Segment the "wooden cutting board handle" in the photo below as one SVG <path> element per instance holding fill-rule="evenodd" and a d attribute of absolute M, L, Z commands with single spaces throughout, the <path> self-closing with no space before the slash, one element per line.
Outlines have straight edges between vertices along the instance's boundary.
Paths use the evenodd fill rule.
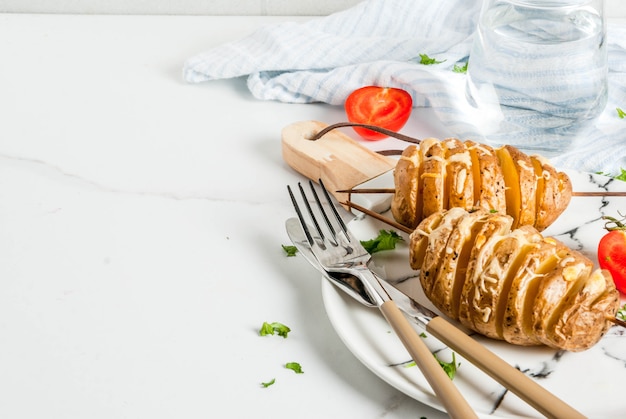
<path fill-rule="evenodd" d="M 336 193 L 337 190 L 351 189 L 362 183 L 379 176 L 391 170 L 396 166 L 397 160 L 391 157 L 381 155 L 365 147 L 338 130 L 333 130 L 316 140 L 309 139 L 328 125 L 317 121 L 300 121 L 287 126 L 282 131 L 282 153 L 284 161 L 295 170 L 315 182 L 321 178 L 327 188 L 339 202 L 345 202 L 348 198 L 348 193 Z"/>

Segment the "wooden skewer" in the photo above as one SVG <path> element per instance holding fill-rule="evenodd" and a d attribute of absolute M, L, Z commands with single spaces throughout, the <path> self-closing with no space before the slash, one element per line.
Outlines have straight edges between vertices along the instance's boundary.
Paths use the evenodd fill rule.
<path fill-rule="evenodd" d="M 348 189 L 336 191 L 339 193 L 371 194 L 378 193 L 386 193 L 391 194 L 395 193 L 395 188 L 357 188 L 353 189 Z M 594 192 L 572 192 L 572 196 L 600 197 L 608 196 L 625 197 L 626 195 L 626 191 L 598 191 Z"/>
<path fill-rule="evenodd" d="M 616 317 L 606 316 L 606 319 L 614 323 L 615 324 L 626 328 L 626 321 L 619 319 Z"/>
<path fill-rule="evenodd" d="M 358 193 L 363 194 L 384 193 L 388 193 L 392 194 L 396 192 L 394 188 L 356 188 L 354 189 L 349 189 L 336 191 L 336 192 L 341 193 Z"/>
<path fill-rule="evenodd" d="M 594 197 L 601 196 L 599 197 L 606 196 L 614 196 L 621 197 L 626 196 L 626 192 L 619 192 L 617 191 L 613 192 L 607 191 L 603 191 L 605 192 L 572 192 L 572 196 L 589 196 Z"/>
<path fill-rule="evenodd" d="M 357 204 L 350 201 L 346 201 L 341 203 L 341 204 L 354 209 L 385 223 L 395 228 L 408 234 L 411 234 L 414 230 L 401 224 L 369 209 L 361 206 Z"/>
<path fill-rule="evenodd" d="M 314 141 L 319 139 L 329 132 L 337 128 L 348 127 L 360 127 L 372 130 L 381 133 L 390 137 L 396 138 L 403 141 L 415 144 L 419 144 L 421 140 L 393 131 L 380 127 L 368 124 L 355 123 L 349 122 L 343 122 L 330 125 L 313 135 L 308 138 L 309 140 Z M 395 151 L 393 151 L 395 155 Z"/>

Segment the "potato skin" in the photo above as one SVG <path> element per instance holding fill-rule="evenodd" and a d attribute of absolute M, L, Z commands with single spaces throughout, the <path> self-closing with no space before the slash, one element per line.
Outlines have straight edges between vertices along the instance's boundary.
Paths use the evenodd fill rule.
<path fill-rule="evenodd" d="M 458 317 L 460 294 L 463 289 L 470 254 L 473 247 L 474 237 L 481 228 L 487 217 L 481 212 L 464 212 L 458 219 L 447 236 L 445 250 L 439 257 L 437 264 L 439 267 L 436 278 L 431 277 L 432 285 L 430 292 L 432 299 L 438 302 L 438 307 L 443 311 L 450 313 L 452 317 Z"/>
<path fill-rule="evenodd" d="M 536 213 L 535 227 L 540 231 L 542 231 L 551 225 L 560 215 L 569 204 L 572 196 L 572 186 L 570 178 L 564 172 L 559 172 L 544 159 L 537 156 L 531 156 L 537 178 L 542 180 L 542 190 L 537 192 Z"/>
<path fill-rule="evenodd" d="M 553 268 L 558 260 L 555 252 L 554 241 L 545 239 L 538 234 L 533 234 L 530 230 L 526 230 L 533 235 L 534 247 L 528 250 L 518 265 L 515 272 L 510 273 L 512 278 L 510 285 L 503 317 L 502 332 L 503 339 L 510 343 L 521 345 L 536 345 L 542 342 L 532 330 L 533 319 L 536 314 L 535 308 L 538 304 L 537 291 L 545 276 L 545 272 Z M 533 310 L 528 310 L 530 304 Z"/>
<path fill-rule="evenodd" d="M 459 221 L 466 213 L 463 209 L 457 208 L 454 208 L 444 213 L 436 228 L 431 231 L 427 236 L 420 236 L 426 243 L 425 254 L 423 259 L 419 262 L 420 276 L 421 284 L 427 294 L 432 294 L 441 269 L 447 268 L 441 262 L 447 251 L 448 247 L 447 243 L 450 235 L 454 230 L 456 225 Z M 436 305 L 441 303 L 441 299 L 435 298 L 430 301 L 437 301 Z M 422 243 L 417 246 L 423 246 Z"/>
<path fill-rule="evenodd" d="M 474 178 L 473 174 L 471 153 L 459 139 L 451 138 L 444 141 L 444 144 L 447 151 L 447 161 L 446 178 L 448 193 L 448 200 L 447 207 L 458 207 L 466 209 L 471 209 L 474 205 Z"/>
<path fill-rule="evenodd" d="M 484 274 L 491 259 L 495 248 L 510 230 L 513 222 L 511 217 L 503 214 L 491 213 L 473 237 L 472 248 L 465 273 L 465 281 L 459 298 L 458 319 L 462 324 L 472 330 L 478 330 L 477 322 L 482 317 L 476 315 L 476 298 L 481 298 L 476 293 L 477 286 L 482 280 L 480 277 Z"/>
<path fill-rule="evenodd" d="M 559 315 L 547 331 L 548 334 L 544 342 L 548 345 L 557 348 L 575 352 L 583 351 L 595 345 L 610 327 L 611 323 L 607 321 L 607 316 L 614 316 L 620 304 L 619 295 L 615 288 L 614 283 L 609 273 L 603 270 L 597 270 L 592 273 L 588 279 L 584 281 L 582 288 L 575 293 L 569 295 L 562 301 Z"/>
<path fill-rule="evenodd" d="M 423 185 L 422 203 L 423 215 L 425 217 L 448 208 L 448 188 L 446 152 L 445 145 L 439 141 L 433 141 L 424 151 L 423 171 L 421 174 L 421 181 Z"/>
<path fill-rule="evenodd" d="M 392 199 L 391 206 L 392 216 L 399 222 L 408 227 L 415 228 L 421 220 L 421 191 L 419 182 L 420 176 L 420 168 L 422 164 L 422 158 L 418 147 L 411 145 L 404 150 L 394 170 L 394 182 L 396 186 L 396 191 Z"/>
<path fill-rule="evenodd" d="M 596 344 L 612 324 L 607 318 L 614 317 L 620 307 L 619 294 L 609 274 L 599 269 L 593 270 L 593 263 L 581 253 L 568 248 L 556 239 L 543 237 L 534 227 L 528 226 L 512 229 L 513 220 L 508 216 L 481 209 L 469 212 L 456 207 L 431 216 L 418 225 L 410 237 L 411 267 L 420 270 L 420 279 L 425 294 L 442 313 L 461 322 L 465 326 L 488 337 L 503 340 L 516 345 L 544 345 L 570 351 L 583 351 Z M 471 249 L 468 257 L 460 257 L 463 248 Z"/>
<path fill-rule="evenodd" d="M 534 167 L 531 158 L 516 148 L 508 145 L 503 147 L 510 155 L 516 171 L 518 175 L 520 202 L 519 218 L 516 225 L 522 226 L 527 225 L 536 226 L 536 196 L 537 182 Z"/>
<path fill-rule="evenodd" d="M 503 175 L 502 170 L 493 148 L 487 145 L 476 143 L 467 139 L 465 146 L 468 150 L 472 158 L 472 169 L 474 177 L 474 193 L 475 207 L 500 212 L 506 215 L 506 207 L 505 192 L 506 186 Z"/>
<path fill-rule="evenodd" d="M 478 208 L 506 213 L 514 218 L 514 226 L 531 225 L 541 232 L 553 223 L 569 204 L 572 194 L 571 182 L 567 174 L 558 171 L 545 160 L 537 156 L 529 156 L 509 145 L 494 149 L 487 145 L 450 138 L 443 140 L 429 138 L 422 141 L 419 147 L 412 145 L 405 150 L 394 171 L 395 192 L 391 207 L 395 221 L 413 229 L 422 220 L 435 212 L 457 207 L 467 210 Z"/>

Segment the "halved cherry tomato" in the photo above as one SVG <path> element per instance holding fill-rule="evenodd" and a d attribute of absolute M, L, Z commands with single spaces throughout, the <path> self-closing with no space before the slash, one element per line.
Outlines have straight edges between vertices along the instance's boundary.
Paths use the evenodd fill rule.
<path fill-rule="evenodd" d="M 611 274 L 616 286 L 622 293 L 626 293 L 626 231 L 622 230 L 611 230 L 601 238 L 598 248 L 598 260 L 600 268 L 607 269 Z"/>
<path fill-rule="evenodd" d="M 405 125 L 408 120 L 412 110 L 412 99 L 409 93 L 404 90 L 397 88 L 393 88 L 373 86 L 367 86 L 356 90 L 350 94 L 346 100 L 344 106 L 349 122 L 374 125 L 394 131 L 398 131 Z M 354 127 L 354 130 L 364 139 L 373 141 L 383 139 L 386 135 L 359 127 Z"/>

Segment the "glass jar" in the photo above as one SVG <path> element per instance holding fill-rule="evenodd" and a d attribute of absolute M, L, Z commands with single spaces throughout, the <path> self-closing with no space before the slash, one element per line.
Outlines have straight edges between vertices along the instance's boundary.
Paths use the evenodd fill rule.
<path fill-rule="evenodd" d="M 607 76 L 606 26 L 603 0 L 484 0 L 470 55 L 467 76 L 466 97 L 481 117 L 481 126 L 477 127 L 487 143 L 495 146 L 511 144 L 527 152 L 535 152 L 549 156 L 566 151 L 578 133 L 603 111 L 607 101 L 608 84 Z"/>

